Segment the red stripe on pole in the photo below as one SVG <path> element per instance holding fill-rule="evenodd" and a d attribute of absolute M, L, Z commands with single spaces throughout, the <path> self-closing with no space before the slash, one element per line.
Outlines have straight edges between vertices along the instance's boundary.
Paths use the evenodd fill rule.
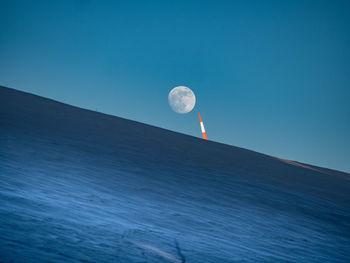
<path fill-rule="evenodd" d="M 204 133 L 206 132 L 202 133 L 203 137 L 203 139 L 208 140 L 206 133 Z"/>
<path fill-rule="evenodd" d="M 200 121 L 201 123 L 202 121 L 202 119 L 199 111 L 198 113 Z"/>

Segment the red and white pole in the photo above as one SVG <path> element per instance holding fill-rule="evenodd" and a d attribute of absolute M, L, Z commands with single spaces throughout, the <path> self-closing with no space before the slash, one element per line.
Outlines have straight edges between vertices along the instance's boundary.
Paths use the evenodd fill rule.
<path fill-rule="evenodd" d="M 203 137 L 203 139 L 208 140 L 205 130 L 204 125 L 200 114 L 198 111 L 199 116 L 201 129 Z"/>

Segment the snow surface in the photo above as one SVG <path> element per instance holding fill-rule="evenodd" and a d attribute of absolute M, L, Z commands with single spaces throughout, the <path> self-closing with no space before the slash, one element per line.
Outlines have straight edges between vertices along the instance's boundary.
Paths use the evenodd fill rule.
<path fill-rule="evenodd" d="M 153 262 L 211 262 L 215 263 L 238 262 L 350 262 L 350 174 L 276 158 L 240 148 L 208 141 L 120 118 L 74 107 L 37 96 L 0 86 L 0 262 Z"/>

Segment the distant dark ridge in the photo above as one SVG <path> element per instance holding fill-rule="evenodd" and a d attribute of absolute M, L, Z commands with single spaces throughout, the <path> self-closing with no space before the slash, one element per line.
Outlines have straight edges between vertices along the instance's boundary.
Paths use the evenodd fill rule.
<path fill-rule="evenodd" d="M 66 139 L 68 144 L 72 147 L 80 147 L 85 151 L 95 151 L 99 154 L 98 150 L 99 145 L 107 145 L 111 152 L 119 158 L 121 156 L 127 160 L 137 163 L 143 160 L 145 164 L 156 162 L 161 164 L 164 170 L 175 165 L 183 166 L 187 169 L 198 168 L 214 174 L 224 174 L 228 176 L 234 176 L 238 175 L 248 179 L 260 180 L 266 183 L 273 184 L 297 191 L 311 193 L 317 196 L 344 204 L 350 204 L 349 189 L 349 174 L 333 170 L 281 159 L 241 148 L 211 141 L 207 141 L 191 136 L 114 116 L 80 108 L 28 93 L 0 86 L 0 124 L 1 132 L 7 131 L 18 136 L 30 136 L 40 139 L 50 140 L 54 135 Z M 88 148 L 86 142 L 96 145 L 95 149 Z M 129 151 L 133 151 L 132 156 Z"/>

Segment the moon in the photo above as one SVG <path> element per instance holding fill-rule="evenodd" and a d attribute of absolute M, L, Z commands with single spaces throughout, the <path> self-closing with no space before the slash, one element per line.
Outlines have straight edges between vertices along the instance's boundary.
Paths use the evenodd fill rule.
<path fill-rule="evenodd" d="M 196 98 L 195 95 L 192 90 L 187 87 L 183 86 L 177 86 L 171 90 L 168 96 L 168 101 L 171 108 L 177 113 L 184 114 L 190 112 L 194 107 L 196 102 Z"/>

